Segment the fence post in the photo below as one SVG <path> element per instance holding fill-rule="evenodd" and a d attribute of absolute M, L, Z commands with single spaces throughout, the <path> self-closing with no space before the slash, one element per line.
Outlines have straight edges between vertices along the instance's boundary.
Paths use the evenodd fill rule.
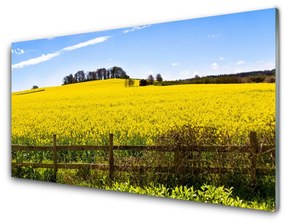
<path fill-rule="evenodd" d="M 181 166 L 180 161 L 180 148 L 179 146 L 175 146 L 174 153 L 174 165 L 176 177 L 179 178 L 180 168 L 180 164 Z"/>
<path fill-rule="evenodd" d="M 145 167 L 141 166 L 139 168 L 139 184 L 142 188 L 143 187 L 144 177 L 144 168 Z"/>
<path fill-rule="evenodd" d="M 113 135 L 111 132 L 109 135 L 109 175 L 110 183 L 113 179 L 114 169 L 114 164 L 113 149 Z"/>
<path fill-rule="evenodd" d="M 53 154 L 54 170 L 54 181 L 55 183 L 57 179 L 58 163 L 58 157 L 56 145 L 56 134 L 54 134 L 53 137 Z"/>
<path fill-rule="evenodd" d="M 255 188 L 256 184 L 256 167 L 257 161 L 258 145 L 257 136 L 256 132 L 250 132 L 250 142 L 251 154 L 250 159 L 251 157 L 251 175 L 253 188 Z"/>

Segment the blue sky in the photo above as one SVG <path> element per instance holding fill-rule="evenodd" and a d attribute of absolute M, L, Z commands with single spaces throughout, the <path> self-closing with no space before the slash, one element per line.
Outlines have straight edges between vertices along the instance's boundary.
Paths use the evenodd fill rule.
<path fill-rule="evenodd" d="M 61 85 L 64 76 L 75 73 L 80 70 L 87 72 L 105 67 L 120 66 L 133 78 L 146 78 L 150 74 L 160 73 L 164 79 L 170 80 L 190 78 L 196 75 L 203 76 L 256 70 L 275 69 L 275 35 L 276 31 L 275 22 L 275 9 L 262 10 L 240 13 L 164 23 L 147 25 L 89 33 L 13 43 L 11 48 L 12 60 L 12 92 L 29 89 L 34 85 L 42 87 Z"/>

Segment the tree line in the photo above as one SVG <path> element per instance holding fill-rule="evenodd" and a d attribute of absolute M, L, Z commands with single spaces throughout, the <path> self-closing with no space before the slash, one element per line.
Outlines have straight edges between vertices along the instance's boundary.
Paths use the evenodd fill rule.
<path fill-rule="evenodd" d="M 234 74 L 228 74 L 212 75 L 201 77 L 200 78 L 197 74 L 194 78 L 187 79 L 170 81 L 163 81 L 162 85 L 164 86 L 169 85 L 190 84 L 217 84 L 238 83 L 263 83 L 261 82 L 268 83 L 275 83 L 275 69 L 272 70 L 256 71 L 245 72 Z"/>
<path fill-rule="evenodd" d="M 100 80 L 116 78 L 128 79 L 129 77 L 127 74 L 121 67 L 113 66 L 112 68 L 108 69 L 104 68 L 100 68 L 95 71 L 84 72 L 83 70 L 79 71 L 78 71 L 74 74 L 72 74 L 68 75 L 63 78 L 63 85 L 75 83 L 85 82 L 87 81 Z"/>
<path fill-rule="evenodd" d="M 272 70 L 256 71 L 238 73 L 236 74 L 227 74 L 213 75 L 205 76 L 201 77 L 197 75 L 193 78 L 185 79 L 181 80 L 168 81 L 164 81 L 161 74 L 158 73 L 155 77 L 153 75 L 149 75 L 146 79 L 140 79 L 139 86 L 156 85 L 167 86 L 165 85 L 194 84 L 210 84 L 241 83 L 258 83 L 262 82 L 269 83 L 275 83 L 275 69 Z M 100 68 L 95 71 L 84 72 L 83 70 L 79 71 L 74 74 L 67 75 L 63 79 L 63 85 L 88 81 L 109 79 L 116 78 L 126 79 L 125 86 L 134 86 L 134 80 L 130 78 L 127 74 L 122 68 L 117 66 L 114 66 L 108 69 L 104 68 Z"/>
<path fill-rule="evenodd" d="M 155 79 L 153 76 L 154 75 L 149 75 L 147 79 L 141 79 L 139 83 L 139 86 L 155 85 L 161 85 L 163 83 L 163 79 L 161 75 L 162 74 L 157 74 Z M 156 83 L 155 81 L 156 79 Z"/>

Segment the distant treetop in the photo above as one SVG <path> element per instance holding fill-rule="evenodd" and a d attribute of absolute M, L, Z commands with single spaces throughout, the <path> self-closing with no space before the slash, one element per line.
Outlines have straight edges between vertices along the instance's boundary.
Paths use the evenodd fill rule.
<path fill-rule="evenodd" d="M 129 77 L 127 74 L 121 67 L 114 66 L 109 69 L 104 68 L 100 68 L 95 71 L 90 71 L 86 73 L 82 70 L 77 72 L 73 75 L 73 74 L 68 75 L 63 78 L 63 85 L 74 83 L 78 83 L 87 81 L 100 80 L 115 78 L 128 79 Z"/>

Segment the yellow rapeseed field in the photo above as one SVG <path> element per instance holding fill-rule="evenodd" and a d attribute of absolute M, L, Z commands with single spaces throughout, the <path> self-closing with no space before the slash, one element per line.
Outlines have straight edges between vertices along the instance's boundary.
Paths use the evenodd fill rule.
<path fill-rule="evenodd" d="M 114 144 L 128 144 L 132 145 L 147 144 L 153 144 L 156 137 L 166 132 L 175 126 L 191 125 L 198 126 L 208 126 L 227 131 L 234 143 L 243 143 L 249 132 L 253 130 L 264 135 L 271 134 L 275 126 L 275 84 L 229 84 L 187 85 L 132 87 L 125 87 L 124 80 L 118 79 L 96 81 L 18 92 L 12 93 L 12 144 L 51 145 L 54 132 L 58 137 L 58 143 L 70 145 L 91 144 L 99 145 L 107 144 L 109 132 L 114 133 Z"/>

